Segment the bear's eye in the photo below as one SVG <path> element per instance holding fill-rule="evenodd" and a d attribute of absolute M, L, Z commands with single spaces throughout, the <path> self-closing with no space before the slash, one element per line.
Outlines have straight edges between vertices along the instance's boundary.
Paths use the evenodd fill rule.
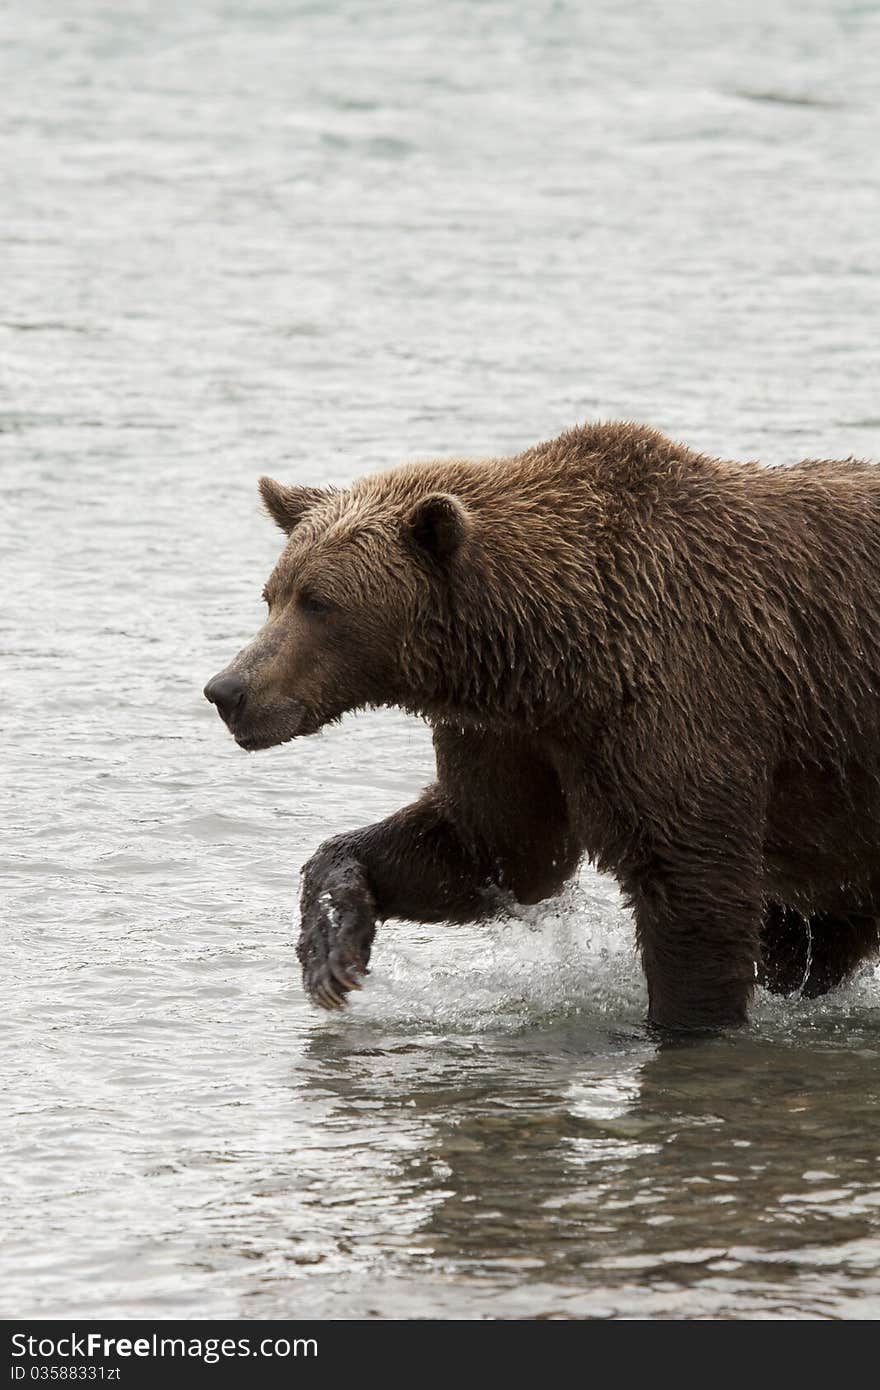
<path fill-rule="evenodd" d="M 309 590 L 299 592 L 298 601 L 300 609 L 311 616 L 323 616 L 332 610 L 332 604 L 327 600 Z"/>

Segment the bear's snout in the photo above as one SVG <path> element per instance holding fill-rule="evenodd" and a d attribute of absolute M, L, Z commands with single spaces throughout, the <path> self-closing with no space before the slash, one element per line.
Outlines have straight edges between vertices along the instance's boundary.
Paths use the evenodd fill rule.
<path fill-rule="evenodd" d="M 204 696 L 216 706 L 219 713 L 227 725 L 231 727 L 237 715 L 241 713 L 247 697 L 247 689 L 243 680 L 234 674 L 221 673 L 210 680 L 204 688 Z"/>

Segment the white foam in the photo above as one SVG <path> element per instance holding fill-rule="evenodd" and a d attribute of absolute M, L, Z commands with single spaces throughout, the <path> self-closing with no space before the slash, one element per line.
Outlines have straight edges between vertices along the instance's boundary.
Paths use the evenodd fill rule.
<path fill-rule="evenodd" d="M 643 1019 L 647 1000 L 629 915 L 623 911 L 614 884 L 588 871 L 559 897 L 534 907 L 513 907 L 498 921 L 472 926 L 388 924 L 378 934 L 369 982 L 353 1004 L 360 1014 L 384 1022 L 432 1022 L 448 1028 L 489 1029 L 519 1028 L 541 1016 L 587 1012 L 629 1024 Z"/>
<path fill-rule="evenodd" d="M 474 926 L 385 924 L 377 935 L 369 978 L 362 993 L 352 998 L 352 1007 L 367 1020 L 398 1025 L 426 1023 L 473 1031 L 514 1030 L 558 1014 L 591 1014 L 624 1028 L 640 1024 L 647 1013 L 647 992 L 635 943 L 634 925 L 613 882 L 587 868 L 559 897 L 531 907 L 512 904 L 498 920 Z M 750 1012 L 752 1026 L 765 1033 L 855 1018 L 880 1003 L 880 966 L 863 968 L 849 983 L 819 999 L 783 998 L 758 988 Z"/>

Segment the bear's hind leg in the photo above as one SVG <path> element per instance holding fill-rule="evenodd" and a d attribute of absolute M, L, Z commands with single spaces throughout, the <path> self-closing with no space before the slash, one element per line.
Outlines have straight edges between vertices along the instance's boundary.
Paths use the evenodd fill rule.
<path fill-rule="evenodd" d="M 821 996 L 841 984 L 862 964 L 880 952 L 880 920 L 871 915 L 816 913 L 807 918 L 791 908 L 777 903 L 769 903 L 765 910 L 761 932 L 761 952 L 758 981 L 771 992 L 786 995 L 799 993 L 808 998 Z"/>
<path fill-rule="evenodd" d="M 808 973 L 808 938 L 805 919 L 800 913 L 779 903 L 767 903 L 763 916 L 760 941 L 760 957 L 758 965 L 758 983 L 772 993 L 783 995 L 793 994 L 805 984 Z"/>

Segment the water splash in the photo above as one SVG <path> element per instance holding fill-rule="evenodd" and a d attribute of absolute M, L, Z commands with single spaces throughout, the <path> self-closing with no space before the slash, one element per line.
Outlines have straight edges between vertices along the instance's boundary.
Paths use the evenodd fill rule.
<path fill-rule="evenodd" d="M 557 898 L 533 907 L 512 907 L 500 920 L 480 925 L 431 927 L 387 924 L 378 935 L 372 962 L 373 976 L 352 1007 L 367 1019 L 396 1024 L 435 1024 L 449 1030 L 516 1030 L 561 1015 L 587 1013 L 626 1025 L 642 1020 L 646 1009 L 646 994 L 636 953 L 632 923 L 621 907 L 615 885 L 588 871 Z"/>

